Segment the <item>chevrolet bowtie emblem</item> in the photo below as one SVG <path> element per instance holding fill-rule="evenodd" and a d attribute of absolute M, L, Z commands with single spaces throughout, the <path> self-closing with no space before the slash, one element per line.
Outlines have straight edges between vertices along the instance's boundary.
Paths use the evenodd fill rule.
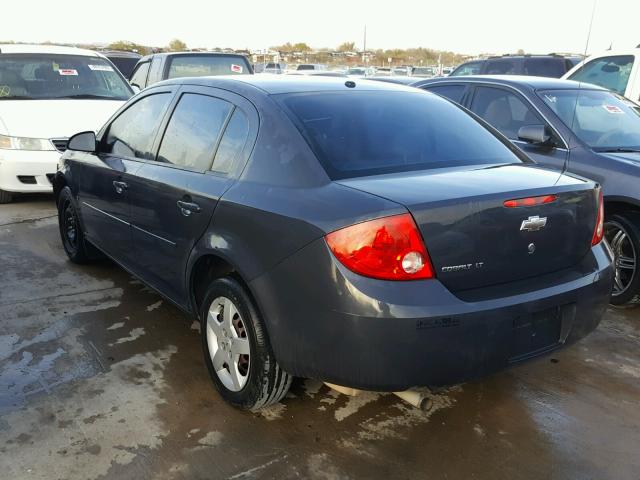
<path fill-rule="evenodd" d="M 528 231 L 532 232 L 534 231 L 538 231 L 545 227 L 547 223 L 547 217 L 532 216 L 522 222 L 520 229 L 522 231 Z"/>

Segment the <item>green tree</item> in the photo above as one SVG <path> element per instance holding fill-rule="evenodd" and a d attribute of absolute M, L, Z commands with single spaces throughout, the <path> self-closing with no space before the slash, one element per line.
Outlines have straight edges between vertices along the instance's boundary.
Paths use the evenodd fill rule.
<path fill-rule="evenodd" d="M 355 42 L 345 42 L 341 44 L 340 44 L 337 49 L 340 52 L 352 52 L 356 50 L 356 46 Z"/>
<path fill-rule="evenodd" d="M 169 43 L 168 47 L 169 51 L 175 51 L 173 52 L 179 51 L 183 51 L 187 50 L 187 44 L 182 41 L 178 39 L 174 39 Z"/>
<path fill-rule="evenodd" d="M 117 41 L 108 45 L 108 48 L 113 50 L 134 51 L 142 55 L 146 55 L 150 51 L 147 47 L 132 42 L 126 41 Z"/>
<path fill-rule="evenodd" d="M 307 52 L 311 51 L 311 47 L 309 47 L 306 43 L 302 42 L 293 45 L 292 47 L 294 52 Z"/>

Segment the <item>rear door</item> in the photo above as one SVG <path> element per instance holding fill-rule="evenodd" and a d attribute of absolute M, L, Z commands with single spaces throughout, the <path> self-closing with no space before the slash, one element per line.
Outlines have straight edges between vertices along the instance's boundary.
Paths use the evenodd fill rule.
<path fill-rule="evenodd" d="M 162 117 L 171 101 L 173 94 L 172 89 L 161 89 L 142 96 L 120 113 L 105 129 L 99 142 L 97 154 L 86 155 L 86 161 L 82 166 L 82 179 L 79 183 L 79 197 L 81 204 L 82 215 L 87 235 L 92 242 L 125 266 L 129 267 L 131 263 L 130 204 L 130 185 L 133 177 L 141 165 L 140 161 L 151 157 L 155 136 Z"/>
<path fill-rule="evenodd" d="M 475 86 L 469 105 L 469 109 L 493 126 L 539 164 L 556 169 L 562 169 L 568 154 L 566 143 L 550 124 L 543 118 L 538 110 L 523 96 L 515 91 L 497 86 L 483 86 Z M 519 139 L 518 132 L 520 128 L 529 125 L 545 125 L 552 138 L 554 145 L 544 146 L 531 144 Z"/>
<path fill-rule="evenodd" d="M 181 305 L 187 305 L 185 270 L 188 258 L 193 247 L 207 228 L 218 200 L 235 180 L 242 159 L 240 154 L 249 136 L 250 113 L 247 101 L 228 93 L 209 88 L 185 86 L 180 90 L 171 110 L 171 116 L 165 119 L 156 143 L 157 155 L 153 161 L 148 161 L 137 171 L 131 197 L 132 209 L 132 231 L 135 256 L 135 271 L 150 284 Z"/>

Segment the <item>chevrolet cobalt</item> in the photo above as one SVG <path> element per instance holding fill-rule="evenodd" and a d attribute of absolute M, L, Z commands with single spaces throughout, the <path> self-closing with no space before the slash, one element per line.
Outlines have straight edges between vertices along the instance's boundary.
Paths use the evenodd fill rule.
<path fill-rule="evenodd" d="M 285 396 L 293 376 L 311 377 L 342 386 L 381 391 L 402 391 L 412 387 L 450 384 L 485 375 L 575 342 L 597 327 L 607 305 L 612 285 L 612 255 L 603 237 L 602 195 L 598 185 L 581 177 L 540 169 L 492 128 L 442 97 L 408 87 L 365 80 L 249 76 L 175 79 L 152 86 L 128 101 L 97 134 L 85 131 L 71 138 L 55 181 L 62 244 L 71 261 L 82 264 L 103 253 L 200 321 L 205 361 L 217 390 L 231 405 L 254 410 L 275 403 Z"/>

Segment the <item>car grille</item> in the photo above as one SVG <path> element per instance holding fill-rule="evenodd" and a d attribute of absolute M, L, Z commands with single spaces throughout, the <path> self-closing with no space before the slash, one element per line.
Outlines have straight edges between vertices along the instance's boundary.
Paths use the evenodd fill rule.
<path fill-rule="evenodd" d="M 51 141 L 54 146 L 59 152 L 63 152 L 66 151 L 67 147 L 68 139 L 64 138 L 59 138 L 55 139 L 51 139 Z"/>

